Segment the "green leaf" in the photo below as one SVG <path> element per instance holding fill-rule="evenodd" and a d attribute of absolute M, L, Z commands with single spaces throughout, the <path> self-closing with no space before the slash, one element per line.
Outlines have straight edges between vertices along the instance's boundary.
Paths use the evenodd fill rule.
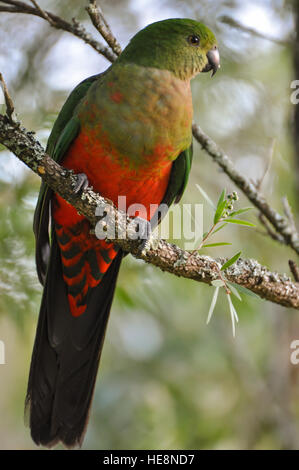
<path fill-rule="evenodd" d="M 224 271 L 225 270 L 236 262 L 239 258 L 241 254 L 241 252 L 239 252 L 230 259 L 222 266 L 221 271 Z"/>
<path fill-rule="evenodd" d="M 233 337 L 235 337 L 235 320 L 238 324 L 238 322 L 239 321 L 237 313 L 232 302 L 231 297 L 228 293 L 227 296 L 227 297 L 229 305 L 231 318 L 232 324 Z"/>
<path fill-rule="evenodd" d="M 211 235 L 213 235 L 218 232 L 222 229 L 228 224 L 225 223 L 219 227 L 215 230 L 213 232 Z"/>
<path fill-rule="evenodd" d="M 217 223 L 221 218 L 225 209 L 226 209 L 227 203 L 227 201 L 225 200 L 219 203 L 217 207 L 214 218 L 214 224 L 218 224 Z"/>
<path fill-rule="evenodd" d="M 216 243 L 203 245 L 204 248 L 213 247 L 221 246 L 225 246 L 232 245 L 232 243 L 220 242 L 221 243 Z"/>
<path fill-rule="evenodd" d="M 218 296 L 219 291 L 219 287 L 216 287 L 212 300 L 208 314 L 207 320 L 206 324 L 207 323 L 208 325 L 212 317 L 216 304 Z"/>
<path fill-rule="evenodd" d="M 227 204 L 227 202 L 225 198 L 226 194 L 226 190 L 224 189 L 221 194 L 218 201 L 214 218 L 214 224 L 216 224 L 221 217 L 225 208 Z"/>
<path fill-rule="evenodd" d="M 230 217 L 245 213 L 245 212 L 249 212 L 248 211 L 253 209 L 253 207 L 247 207 L 249 208 L 240 209 L 236 211 L 234 211 L 230 213 Z"/>
<path fill-rule="evenodd" d="M 230 218 L 224 220 L 228 223 L 230 223 L 237 224 L 245 226 L 254 227 L 256 227 L 256 225 L 252 223 L 242 220 L 238 219 L 228 219 Z"/>
<path fill-rule="evenodd" d="M 224 189 L 221 194 L 218 201 L 216 209 L 218 209 L 221 204 L 222 204 L 225 199 L 226 194 L 226 190 Z"/>
<path fill-rule="evenodd" d="M 258 295 L 246 288 L 235 283 L 228 283 L 233 285 L 237 291 L 238 291 L 242 294 L 257 298 L 257 299 L 262 300 Z"/>

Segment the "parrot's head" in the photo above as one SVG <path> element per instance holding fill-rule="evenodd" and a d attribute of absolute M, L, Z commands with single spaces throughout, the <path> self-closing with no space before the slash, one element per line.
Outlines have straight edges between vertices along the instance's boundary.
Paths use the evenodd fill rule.
<path fill-rule="evenodd" d="M 134 63 L 138 65 L 149 67 L 153 67 L 170 71 L 180 78 L 186 80 L 190 79 L 198 73 L 212 71 L 212 77 L 220 66 L 220 58 L 216 38 L 209 28 L 202 23 L 189 19 L 169 19 L 150 24 L 135 35 L 122 53 L 118 60 L 124 63 Z"/>

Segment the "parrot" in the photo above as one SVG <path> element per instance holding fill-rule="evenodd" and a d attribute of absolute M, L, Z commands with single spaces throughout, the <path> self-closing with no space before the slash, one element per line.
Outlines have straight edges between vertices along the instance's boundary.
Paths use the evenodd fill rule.
<path fill-rule="evenodd" d="M 150 204 L 171 204 L 179 202 L 187 184 L 192 162 L 192 129 L 193 109 L 190 81 L 200 72 L 211 72 L 213 76 L 220 66 L 220 56 L 217 41 L 212 31 L 202 22 L 190 19 L 171 18 L 153 23 L 138 32 L 108 69 L 84 80 L 70 93 L 55 122 L 48 140 L 46 153 L 65 168 L 71 170 L 78 176 L 74 191 L 78 192 L 90 185 L 94 190 L 117 206 L 119 196 L 126 196 L 127 207 L 133 204 L 142 205 L 137 215 L 143 220 L 150 221 Z M 36 262 L 38 278 L 43 287 L 42 297 L 30 367 L 25 407 L 32 439 L 38 445 L 50 447 L 60 443 L 67 448 L 82 446 L 87 426 L 104 339 L 121 262 L 126 254 L 115 243 L 97 238 L 88 221 L 46 184 L 42 182 L 34 216 L 33 225 L 36 243 Z"/>

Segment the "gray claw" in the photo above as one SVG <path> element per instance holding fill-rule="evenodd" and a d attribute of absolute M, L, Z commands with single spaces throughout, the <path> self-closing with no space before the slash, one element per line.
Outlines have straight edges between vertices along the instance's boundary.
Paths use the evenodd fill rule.
<path fill-rule="evenodd" d="M 148 251 L 157 249 L 157 248 L 159 244 L 159 239 L 150 234 L 150 235 L 147 239 L 143 240 L 139 246 L 138 250 L 142 256 L 146 256 L 148 252 Z"/>
<path fill-rule="evenodd" d="M 75 194 L 77 194 L 81 191 L 84 191 L 89 186 L 89 182 L 87 177 L 85 173 L 78 173 L 80 174 L 76 174 L 76 181 L 74 184 L 74 190 Z"/>

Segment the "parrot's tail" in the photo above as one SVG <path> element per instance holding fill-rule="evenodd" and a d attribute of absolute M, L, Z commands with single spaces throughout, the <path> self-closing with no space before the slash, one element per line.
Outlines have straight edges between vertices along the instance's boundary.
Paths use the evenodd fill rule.
<path fill-rule="evenodd" d="M 123 254 L 119 251 L 98 285 L 90 289 L 87 296 L 87 306 L 83 314 L 76 317 L 71 315 L 68 297 L 67 285 L 63 279 L 63 271 L 60 252 L 55 232 L 53 234 L 50 260 L 43 294 L 31 364 L 26 401 L 26 410 L 29 416 L 29 422 L 32 437 L 36 444 L 40 444 L 50 447 L 61 441 L 66 447 L 73 447 L 82 444 L 88 418 L 103 342 L 119 269 Z"/>

